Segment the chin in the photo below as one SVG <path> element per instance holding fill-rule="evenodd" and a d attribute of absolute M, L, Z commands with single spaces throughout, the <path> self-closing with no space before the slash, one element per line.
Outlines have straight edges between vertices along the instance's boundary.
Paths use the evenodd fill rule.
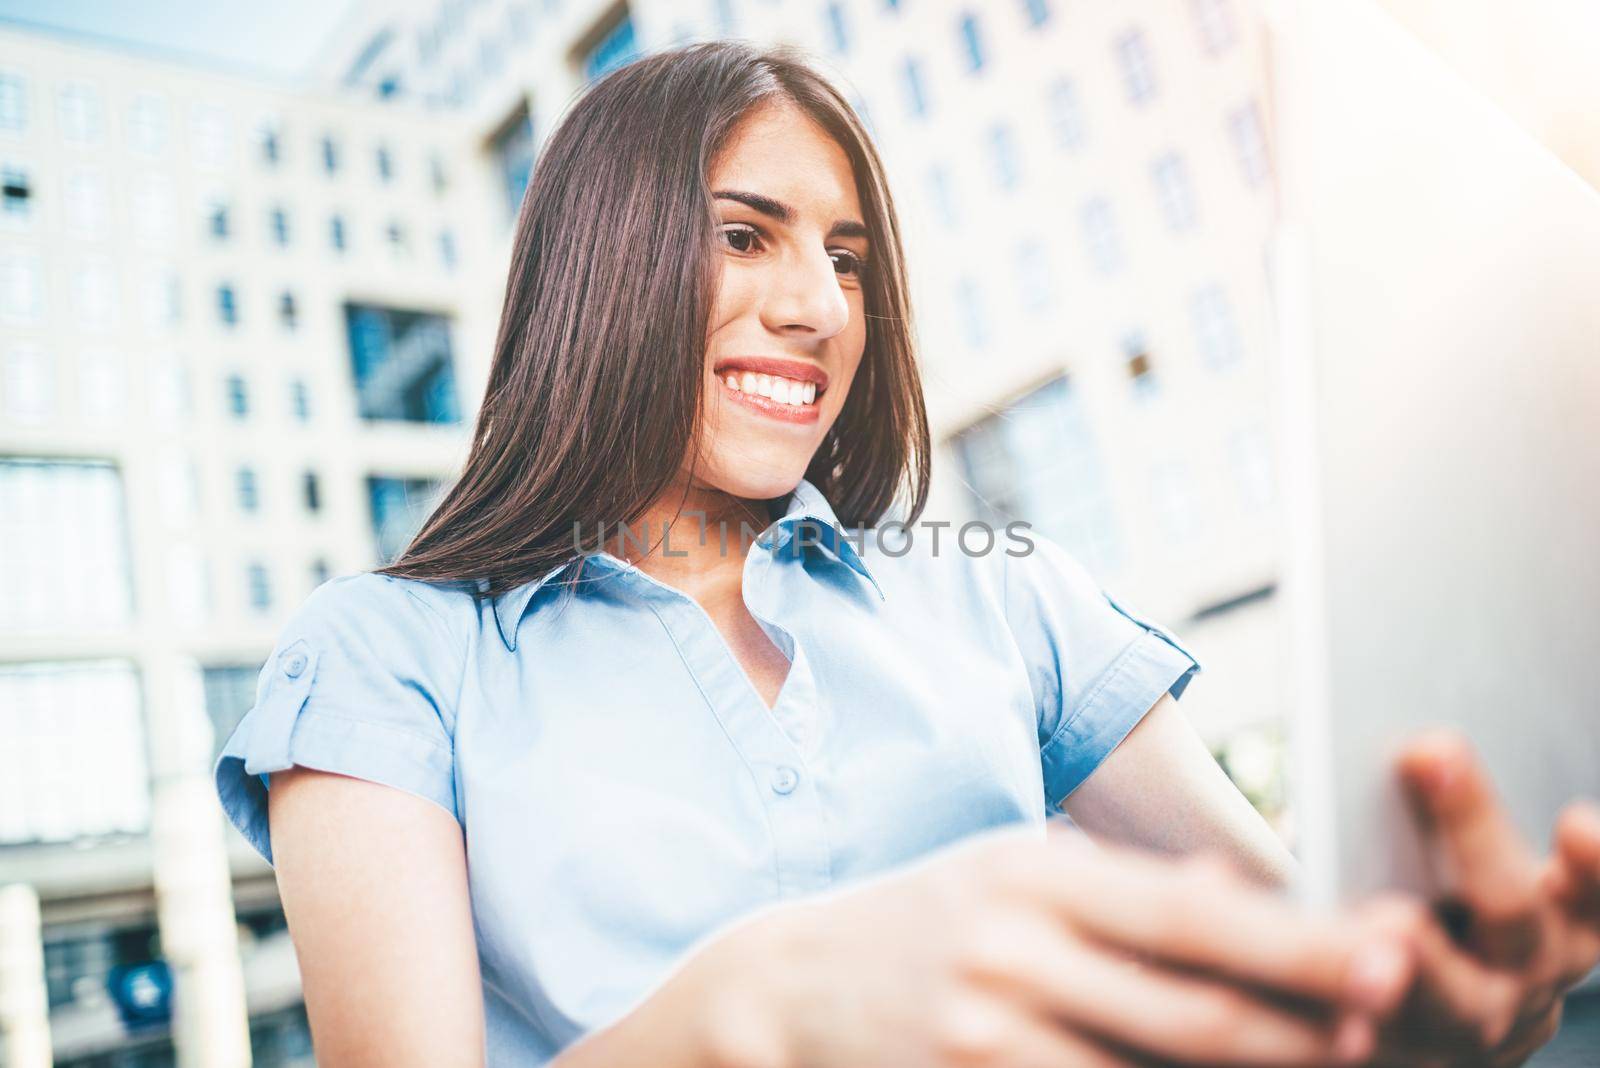
<path fill-rule="evenodd" d="M 704 462 L 696 475 L 698 481 L 736 497 L 747 499 L 767 499 L 785 496 L 793 490 L 803 477 L 811 458 L 810 450 L 748 448 L 722 448 Z"/>

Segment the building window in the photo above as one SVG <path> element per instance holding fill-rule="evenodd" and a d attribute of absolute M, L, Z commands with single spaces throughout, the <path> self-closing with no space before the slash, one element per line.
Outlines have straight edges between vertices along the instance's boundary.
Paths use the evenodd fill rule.
<path fill-rule="evenodd" d="M 989 128 L 986 139 L 993 173 L 996 184 L 1003 189 L 1013 189 L 1018 185 L 1020 177 L 1016 141 L 1009 127 L 1002 123 L 996 123 Z"/>
<path fill-rule="evenodd" d="M 4 398 L 4 413 L 7 419 L 17 424 L 41 425 L 54 415 L 55 395 L 53 363 L 44 349 L 30 342 L 14 342 L 8 347 L 0 373 L 0 397 Z"/>
<path fill-rule="evenodd" d="M 261 664 L 241 664 L 221 666 L 209 666 L 202 669 L 202 682 L 205 706 L 213 731 L 213 762 L 220 756 L 222 747 L 238 724 L 255 704 L 257 683 L 261 672 Z"/>
<path fill-rule="evenodd" d="M 145 324 L 151 332 L 158 333 L 171 329 L 180 322 L 182 309 L 182 292 L 180 279 L 176 272 L 168 266 L 152 264 L 143 271 L 143 299 Z"/>
<path fill-rule="evenodd" d="M 0 129 L 12 131 L 21 131 L 26 128 L 28 107 L 26 82 L 21 75 L 11 72 L 0 71 Z"/>
<path fill-rule="evenodd" d="M 8 740 L 0 749 L 0 782 L 6 786 L 5 820 L 0 820 L 0 848 L 50 843 L 58 849 L 126 835 L 144 835 L 150 830 L 151 794 L 139 672 L 132 662 L 108 659 L 21 663 L 0 665 L 0 735 Z M 109 965 L 118 958 L 110 936 L 99 942 L 86 940 L 70 943 L 67 965 L 52 951 L 59 943 L 54 938 L 47 946 L 50 1005 L 58 1006 L 57 981 L 76 964 L 81 974 L 71 977 L 79 990 L 93 985 L 104 992 Z M 82 561 L 69 561 L 63 551 L 59 571 L 49 570 L 49 577 L 83 571 Z M 54 588 L 40 598 L 59 598 L 60 590 Z M 63 523 L 73 522 L 70 512 L 60 517 Z M 7 575 L 8 603 L 13 599 Z M 67 1011 L 75 1009 L 68 994 Z"/>
<path fill-rule="evenodd" d="M 458 263 L 458 255 L 455 237 L 452 231 L 447 229 L 440 231 L 438 239 L 441 264 L 446 271 L 453 271 Z"/>
<path fill-rule="evenodd" d="M 269 214 L 269 231 L 273 244 L 282 247 L 289 245 L 290 235 L 289 217 L 286 209 L 280 206 L 272 208 Z"/>
<path fill-rule="evenodd" d="M 1267 149 L 1259 112 L 1256 102 L 1253 100 L 1229 113 L 1228 122 L 1230 134 L 1245 182 L 1248 186 L 1255 187 L 1265 182 L 1270 172 Z"/>
<path fill-rule="evenodd" d="M 385 237 L 392 254 L 399 256 L 409 253 L 409 243 L 406 231 L 402 224 L 397 220 L 391 220 L 385 230 Z"/>
<path fill-rule="evenodd" d="M 82 263 L 72 273 L 72 292 L 74 311 L 78 318 L 78 325 L 94 329 L 104 329 L 113 325 L 117 318 L 120 304 L 116 273 L 109 261 L 97 259 Z"/>
<path fill-rule="evenodd" d="M 633 23 L 628 8 L 624 5 L 615 12 L 591 38 L 591 43 L 580 51 L 580 68 L 582 76 L 586 81 L 591 81 L 626 63 L 638 54 L 638 50 Z"/>
<path fill-rule="evenodd" d="M 534 165 L 534 132 L 528 104 L 525 98 L 491 140 L 491 151 L 499 172 L 510 219 L 516 219 Z"/>
<path fill-rule="evenodd" d="M 241 511 L 248 514 L 258 513 L 260 506 L 257 475 L 252 467 L 242 466 L 236 471 L 236 491 L 238 504 Z"/>
<path fill-rule="evenodd" d="M 333 175 L 337 172 L 339 165 L 339 152 L 337 142 L 330 136 L 323 136 L 320 142 L 320 150 L 323 167 L 326 174 Z"/>
<path fill-rule="evenodd" d="M 1206 54 L 1215 56 L 1227 50 L 1235 41 L 1234 27 L 1227 0 L 1192 0 L 1193 11 Z"/>
<path fill-rule="evenodd" d="M 6 166 L 0 172 L 0 208 L 7 217 L 20 220 L 28 219 L 32 212 L 32 192 L 28 175 L 18 167 Z"/>
<path fill-rule="evenodd" d="M 1018 282 L 1017 291 L 1022 309 L 1029 314 L 1039 314 L 1049 309 L 1054 293 L 1053 270 L 1047 245 L 1037 238 L 1029 238 L 1018 247 L 1014 260 Z"/>
<path fill-rule="evenodd" d="M 249 400 L 247 383 L 242 376 L 235 374 L 227 377 L 225 381 L 226 400 L 229 413 L 240 420 L 249 416 Z"/>
<path fill-rule="evenodd" d="M 44 458 L 0 457 L 0 517 L 4 517 L 4 550 L 0 555 L 0 632 L 92 630 L 123 627 L 133 622 L 134 596 L 124 485 L 119 468 L 106 461 Z M 15 751 L 14 737 L 9 735 L 0 755 Z M 16 703 L 0 698 L 0 718 Z"/>
<path fill-rule="evenodd" d="M 1125 367 L 1133 387 L 1134 395 L 1141 400 L 1149 399 L 1158 393 L 1158 381 L 1153 371 L 1149 346 L 1143 333 L 1135 332 L 1124 337 L 1123 350 Z"/>
<path fill-rule="evenodd" d="M 957 200 L 953 187 L 953 180 L 947 168 L 942 164 L 933 164 L 928 171 L 928 186 L 931 200 L 943 224 L 948 228 L 954 229 L 960 222 Z"/>
<path fill-rule="evenodd" d="M 326 559 L 318 558 L 313 561 L 310 567 L 311 584 L 314 589 L 328 582 L 332 576 L 331 566 Z"/>
<path fill-rule="evenodd" d="M 210 104 L 196 104 L 191 113 L 192 145 L 194 156 L 198 164 L 209 169 L 222 169 L 229 163 L 231 154 L 231 132 L 229 115 L 221 106 Z"/>
<path fill-rule="evenodd" d="M 1157 158 L 1152 164 L 1151 171 L 1163 215 L 1170 229 L 1176 232 L 1181 232 L 1192 228 L 1198 218 L 1193 187 L 1183 160 L 1176 152 L 1169 152 Z"/>
<path fill-rule="evenodd" d="M 429 159 L 431 187 L 436 195 L 441 195 L 448 189 L 448 175 L 442 157 L 436 152 L 431 154 Z"/>
<path fill-rule="evenodd" d="M 969 276 L 963 276 L 957 281 L 955 289 L 955 308 L 960 319 L 963 339 L 969 348 L 982 348 L 989 339 L 988 319 L 979 282 Z"/>
<path fill-rule="evenodd" d="M 268 167 L 275 167 L 280 164 L 282 153 L 282 139 L 278 126 L 272 122 L 264 122 L 257 129 L 257 144 L 261 162 Z"/>
<path fill-rule="evenodd" d="M 298 316 L 296 299 L 292 291 L 285 291 L 280 294 L 278 304 L 278 315 L 281 326 L 286 330 L 295 330 L 298 325 Z"/>
<path fill-rule="evenodd" d="M 1226 294 L 1221 285 L 1210 283 L 1196 291 L 1191 302 L 1191 312 L 1197 344 L 1204 361 L 1214 369 L 1221 370 L 1236 364 L 1241 359 L 1243 347 L 1236 321 Z"/>
<path fill-rule="evenodd" d="M 336 214 L 329 219 L 329 237 L 331 246 L 335 251 L 342 252 L 346 250 L 347 246 L 346 228 L 343 218 Z"/>
<path fill-rule="evenodd" d="M 1023 0 L 1023 5 L 1025 16 L 1030 26 L 1039 27 L 1048 22 L 1050 15 L 1050 9 L 1048 0 Z"/>
<path fill-rule="evenodd" d="M 236 296 L 233 286 L 225 283 L 218 286 L 216 292 L 218 316 L 221 323 L 226 326 L 231 328 L 237 325 L 239 320 Z"/>
<path fill-rule="evenodd" d="M 246 569 L 247 594 L 249 606 L 257 612 L 265 612 L 271 610 L 272 602 L 270 575 L 266 566 L 259 562 L 251 562 Z"/>
<path fill-rule="evenodd" d="M 1130 29 L 1119 36 L 1115 42 L 1115 50 L 1129 100 L 1135 104 L 1142 104 L 1154 95 L 1156 88 L 1152 64 L 1145 35 L 1140 29 Z"/>
<path fill-rule="evenodd" d="M 62 86 L 58 97 L 60 126 L 63 138 L 70 143 L 85 145 L 97 143 L 102 135 L 103 122 L 99 95 L 93 86 L 83 83 L 72 82 Z"/>
<path fill-rule="evenodd" d="M 1270 441 L 1265 429 L 1257 424 L 1233 430 L 1228 437 L 1227 449 L 1242 506 L 1246 512 L 1257 512 L 1272 504 L 1276 496 L 1275 479 Z"/>
<path fill-rule="evenodd" d="M 1104 573 L 1120 563 L 1120 538 L 1107 475 L 1089 420 L 1088 410 L 1070 379 L 1063 375 L 1051 380 L 956 435 L 952 441 L 977 516 L 998 530 L 1018 519 L 1066 547 L 1093 572 Z"/>
<path fill-rule="evenodd" d="M 1123 264 L 1123 255 L 1120 237 L 1111 204 L 1104 196 L 1097 196 L 1087 202 L 1081 212 L 1081 222 L 1092 266 L 1101 275 L 1115 274 Z"/>
<path fill-rule="evenodd" d="M 1200 495 L 1189 472 L 1188 464 L 1179 458 L 1160 461 L 1153 469 L 1151 475 L 1152 494 L 1155 511 L 1165 531 L 1172 542 L 1181 546 L 1191 544 L 1201 531 L 1203 524 Z"/>
<path fill-rule="evenodd" d="M 290 402 L 292 414 L 296 420 L 302 423 L 308 423 L 311 418 L 310 390 L 308 384 L 302 379 L 296 379 L 290 381 Z"/>
<path fill-rule="evenodd" d="M 103 237 L 108 227 L 109 205 L 104 174 L 98 170 L 78 169 L 68 175 L 65 184 L 63 207 L 67 225 L 77 236 L 92 238 Z"/>
<path fill-rule="evenodd" d="M 914 57 L 906 57 L 903 66 L 903 80 L 908 110 L 914 116 L 921 117 L 927 114 L 926 94 L 919 61 Z"/>
<path fill-rule="evenodd" d="M 964 13 L 959 20 L 958 27 L 962 52 L 966 67 L 969 73 L 975 73 L 983 68 L 985 60 L 983 44 L 977 18 L 973 13 Z"/>
<path fill-rule="evenodd" d="M 1050 120 L 1057 147 L 1068 150 L 1078 150 L 1085 143 L 1086 135 L 1081 98 L 1075 82 L 1067 77 L 1057 78 L 1051 85 L 1048 99 Z"/>
<path fill-rule="evenodd" d="M 167 105 L 163 96 L 149 92 L 140 92 L 135 98 L 129 110 L 129 136 L 131 145 L 136 151 L 149 156 L 159 155 L 166 150 L 169 134 L 169 118 Z"/>
<path fill-rule="evenodd" d="M 302 482 L 303 496 L 306 510 L 311 513 L 318 513 L 321 508 L 320 482 L 318 474 L 314 471 L 304 471 Z"/>
<path fill-rule="evenodd" d="M 381 182 L 388 184 L 394 180 L 394 166 L 391 151 L 386 145 L 380 144 L 375 151 L 375 163 L 378 176 Z"/>
<path fill-rule="evenodd" d="M 825 27 L 831 49 L 838 54 L 846 54 L 849 50 L 849 34 L 842 5 L 836 0 L 830 0 L 825 7 Z"/>
<path fill-rule="evenodd" d="M 36 255 L 14 250 L 0 254 L 0 320 L 12 325 L 26 326 L 35 324 L 42 317 L 43 305 L 40 264 Z"/>
<path fill-rule="evenodd" d="M 423 521 L 433 509 L 444 487 L 442 483 L 433 479 L 378 476 L 369 476 L 367 480 L 370 512 L 378 558 L 386 564 L 398 557 L 420 528 Z"/>
<path fill-rule="evenodd" d="M 226 240 L 230 234 L 230 213 L 229 206 L 223 201 L 214 201 L 208 209 L 207 220 L 207 226 L 210 236 L 216 240 Z"/>
<path fill-rule="evenodd" d="M 372 420 L 394 420 L 434 423 L 456 423 L 461 421 L 455 383 L 449 319 L 437 314 L 369 305 L 345 304 L 348 338 L 361 418 Z"/>

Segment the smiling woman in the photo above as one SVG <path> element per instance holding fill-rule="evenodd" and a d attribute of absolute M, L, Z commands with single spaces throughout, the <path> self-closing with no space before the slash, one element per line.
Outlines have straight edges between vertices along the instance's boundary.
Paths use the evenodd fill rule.
<path fill-rule="evenodd" d="M 895 211 L 876 152 L 842 96 L 793 52 L 716 41 L 651 55 L 603 77 L 575 105 L 544 147 L 522 208 L 488 386 L 463 474 L 395 565 L 323 584 L 290 618 L 215 772 L 222 807 L 276 871 L 320 1065 L 890 1066 L 1352 1063 L 1370 1056 L 1398 1005 L 1448 1003 L 1452 1051 L 1523 1050 L 1551 1026 L 1549 994 L 1600 951 L 1600 933 L 1549 918 L 1567 953 L 1514 983 L 1484 983 L 1421 909 L 1317 917 L 1292 910 L 1267 887 L 1287 877 L 1291 860 L 1191 732 L 1175 704 L 1200 667 L 1177 638 L 1114 602 L 1064 550 L 1044 537 L 976 555 L 932 534 L 888 545 L 849 532 L 917 521 L 927 493 L 929 446 Z M 574 545 L 574 530 L 641 523 L 676 534 L 592 552 Z M 1553 887 L 1578 910 L 1594 906 L 1600 863 L 1559 867 Z M 1105 847 L 1044 831 L 1047 814 L 1065 811 Z M 1571 856 L 1600 855 L 1600 834 L 1569 826 Z"/>

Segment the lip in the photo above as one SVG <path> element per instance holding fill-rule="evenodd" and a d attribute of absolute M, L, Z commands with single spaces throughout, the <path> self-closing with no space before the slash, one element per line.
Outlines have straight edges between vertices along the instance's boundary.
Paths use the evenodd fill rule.
<path fill-rule="evenodd" d="M 720 377 L 728 371 L 745 371 L 787 378 L 798 381 L 815 383 L 819 397 L 825 390 L 828 382 L 828 373 L 813 364 L 793 359 L 754 355 L 724 357 L 714 364 L 714 372 Z"/>

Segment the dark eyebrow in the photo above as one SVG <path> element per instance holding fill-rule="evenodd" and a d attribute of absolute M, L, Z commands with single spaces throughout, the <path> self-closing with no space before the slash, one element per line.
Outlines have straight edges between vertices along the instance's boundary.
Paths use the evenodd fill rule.
<path fill-rule="evenodd" d="M 788 205 L 764 195 L 745 191 L 731 190 L 715 190 L 713 198 L 732 200 L 743 204 L 779 222 L 789 224 L 793 222 L 796 213 Z M 864 224 L 854 219 L 842 219 L 834 222 L 826 234 L 826 238 L 842 237 L 867 238 L 869 234 Z"/>

